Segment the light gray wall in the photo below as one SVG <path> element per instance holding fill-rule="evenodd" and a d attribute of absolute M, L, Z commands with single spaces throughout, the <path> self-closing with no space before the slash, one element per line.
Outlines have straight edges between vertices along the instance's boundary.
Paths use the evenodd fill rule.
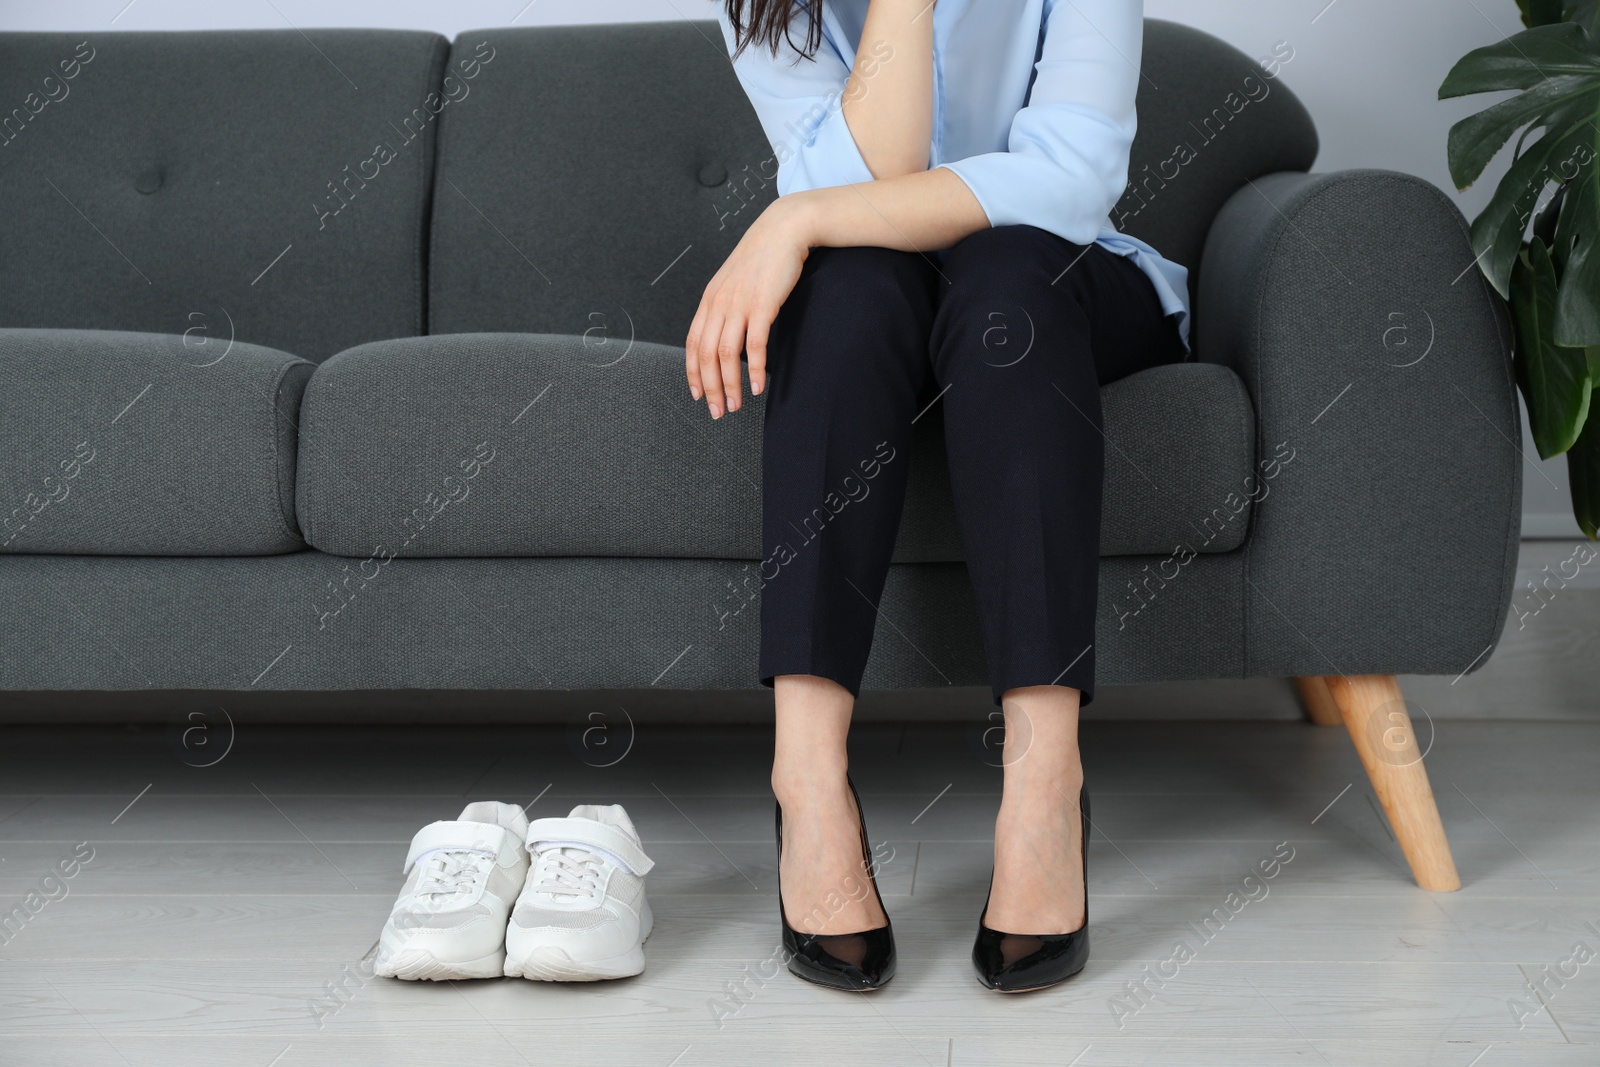
<path fill-rule="evenodd" d="M 1416 174 L 1450 192 L 1469 219 L 1482 208 L 1508 162 L 1503 157 L 1469 191 L 1454 191 L 1444 163 L 1448 126 L 1493 101 L 1488 97 L 1439 102 L 1435 91 L 1452 64 L 1466 52 L 1521 29 L 1515 0 L 1192 0 L 1146 0 L 1147 15 L 1197 25 L 1255 56 L 1266 56 L 1277 42 L 1288 41 L 1295 53 L 1280 77 L 1307 105 L 1317 122 L 1323 146 L 1316 170 L 1379 166 Z M 715 8 L 709 0 L 519 0 L 251 0 L 0 0 L 0 30 L 122 30 L 344 26 L 380 26 L 427 29 L 449 35 L 484 26 L 707 18 Z M 1579 534 L 1570 514 L 1564 458 L 1542 463 L 1525 431 L 1525 535 L 1569 537 Z"/>

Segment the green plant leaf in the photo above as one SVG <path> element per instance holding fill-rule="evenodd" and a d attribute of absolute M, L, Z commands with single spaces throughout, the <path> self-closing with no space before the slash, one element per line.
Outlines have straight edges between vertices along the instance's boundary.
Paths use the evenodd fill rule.
<path fill-rule="evenodd" d="M 1553 183 L 1560 184 L 1572 170 L 1568 163 L 1575 160 L 1575 154 L 1586 149 L 1590 140 L 1584 127 L 1562 136 L 1547 134 L 1519 155 L 1497 187 L 1494 196 L 1472 224 L 1471 241 L 1476 258 L 1491 283 L 1503 297 L 1509 297 L 1509 275 L 1520 251 L 1530 216 L 1544 190 Z M 1551 217 L 1545 237 L 1547 244 L 1554 240 L 1554 221 Z"/>
<path fill-rule="evenodd" d="M 1567 0 L 1563 6 L 1567 9 L 1564 16 L 1567 20 L 1583 26 L 1592 36 L 1600 36 L 1600 0 Z"/>
<path fill-rule="evenodd" d="M 1470 51 L 1454 65 L 1439 88 L 1438 97 L 1444 99 L 1491 91 L 1530 88 L 1552 77 L 1593 74 L 1600 65 L 1590 37 L 1581 26 L 1573 23 L 1558 23 L 1525 30 L 1495 43 Z"/>
<path fill-rule="evenodd" d="M 1597 539 L 1597 529 L 1600 525 L 1600 419 L 1591 418 L 1586 420 L 1583 430 L 1567 453 L 1569 483 L 1574 515 L 1586 536 L 1592 540 Z M 1600 368 L 1600 348 L 1590 350 L 1591 362 Z"/>
<path fill-rule="evenodd" d="M 1532 233 L 1540 238 L 1548 247 L 1554 243 L 1557 220 L 1565 200 L 1566 186 L 1562 184 L 1534 220 Z"/>
<path fill-rule="evenodd" d="M 1530 27 L 1558 22 L 1563 18 L 1563 0 L 1518 0 L 1518 6 L 1521 11 L 1524 25 Z"/>
<path fill-rule="evenodd" d="M 1458 189 L 1467 188 L 1506 144 L 1515 131 L 1528 123 L 1545 124 L 1551 114 L 1568 115 L 1575 109 L 1591 117 L 1600 112 L 1600 67 L 1588 76 L 1569 75 L 1552 77 L 1528 89 L 1516 97 L 1503 101 L 1454 124 L 1448 133 L 1447 156 L 1451 176 Z"/>
<path fill-rule="evenodd" d="M 1555 234 L 1555 264 L 1558 270 L 1559 290 L 1553 336 L 1555 343 L 1567 346 L 1600 345 L 1600 255 L 1596 255 L 1596 245 L 1600 240 L 1600 168 L 1591 149 L 1590 162 L 1577 179 L 1567 187 Z"/>
<path fill-rule="evenodd" d="M 1575 441 L 1589 412 L 1592 387 L 1587 350 L 1560 346 L 1553 341 L 1557 284 L 1553 264 L 1544 243 L 1535 236 L 1512 270 L 1511 285 L 1511 311 L 1515 334 L 1515 371 L 1528 408 L 1531 434 L 1541 457 L 1548 459 L 1569 449 Z"/>

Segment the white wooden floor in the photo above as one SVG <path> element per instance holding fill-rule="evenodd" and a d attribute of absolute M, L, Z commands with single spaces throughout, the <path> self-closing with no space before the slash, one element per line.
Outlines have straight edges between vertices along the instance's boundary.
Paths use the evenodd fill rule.
<path fill-rule="evenodd" d="M 894 846 L 881 883 L 900 939 L 900 976 L 875 996 L 838 994 L 804 984 L 779 969 L 767 732 L 751 728 L 650 728 L 582 740 L 578 728 L 240 728 L 225 757 L 222 729 L 185 749 L 164 729 L 0 727 L 0 917 L 12 916 L 0 947 L 0 1064 L 273 1067 L 380 1064 L 689 1066 L 706 1064 L 1073 1065 L 1572 1065 L 1600 1065 L 1600 724 L 1441 722 L 1427 761 L 1465 886 L 1453 895 L 1414 888 L 1342 730 L 1291 723 L 1087 723 L 1084 744 L 1096 826 L 1089 863 L 1093 955 L 1086 972 L 1056 991 L 1001 997 L 978 987 L 966 959 L 985 884 L 999 778 L 975 724 L 859 726 L 853 760 L 873 839 Z M 439 985 L 373 979 L 365 961 L 392 900 L 409 836 L 426 821 L 454 817 L 469 798 L 531 802 L 530 815 L 563 814 L 576 802 L 625 802 L 658 866 L 648 885 L 657 920 L 643 977 L 570 988 L 513 979 Z M 44 878 L 84 842 L 94 854 L 69 880 Z M 1259 862 L 1292 847 L 1294 857 L 1266 882 L 1244 880 Z M 1199 925 L 1235 893 L 1233 917 Z M 1194 958 L 1168 964 L 1182 940 Z"/>

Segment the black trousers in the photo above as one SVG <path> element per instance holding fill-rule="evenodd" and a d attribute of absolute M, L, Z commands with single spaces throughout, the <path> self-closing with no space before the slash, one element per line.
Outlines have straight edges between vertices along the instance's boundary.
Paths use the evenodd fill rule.
<path fill-rule="evenodd" d="M 994 701 L 1011 688 L 1049 684 L 1078 688 L 1082 706 L 1092 702 L 1104 448 L 1099 386 L 1149 367 L 1186 358 L 1176 324 L 1163 316 L 1156 291 L 1134 262 L 1096 245 L 1080 246 L 1034 226 L 1012 225 L 978 231 L 948 250 L 942 259 L 876 247 L 814 248 L 770 333 L 764 433 L 764 487 L 760 675 L 764 685 L 785 674 L 825 676 L 858 695 L 900 520 L 913 421 L 934 402 L 942 406 L 950 476 L 966 564 L 976 597 Z"/>

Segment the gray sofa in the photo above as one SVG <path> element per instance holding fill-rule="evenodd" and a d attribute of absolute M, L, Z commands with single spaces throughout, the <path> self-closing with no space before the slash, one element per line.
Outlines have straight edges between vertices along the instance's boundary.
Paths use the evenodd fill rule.
<path fill-rule="evenodd" d="M 704 283 L 774 191 L 772 153 L 730 69 L 713 23 L 482 30 L 459 36 L 368 30 L 0 35 L 0 187 L 6 214 L 0 264 L 0 645 L 0 691 L 696 688 L 755 687 L 761 399 L 715 423 L 686 394 L 680 344 Z M 1519 529 L 1520 439 L 1504 308 L 1471 265 L 1466 222 L 1446 195 L 1415 177 L 1373 170 L 1310 174 L 1318 143 L 1311 118 L 1286 87 L 1233 47 L 1178 24 L 1149 19 L 1130 185 L 1113 220 L 1190 268 L 1198 362 L 1144 371 L 1104 390 L 1107 457 L 1097 658 L 1102 683 L 1256 676 L 1363 678 L 1463 671 L 1485 663 L 1507 616 Z M 909 499 L 865 686 L 983 685 L 983 654 L 954 524 L 936 410 L 918 424 Z M 1335 684 L 1331 693 L 1358 743 L 1384 699 Z M 1405 760 L 1362 750 L 1370 768 Z"/>

